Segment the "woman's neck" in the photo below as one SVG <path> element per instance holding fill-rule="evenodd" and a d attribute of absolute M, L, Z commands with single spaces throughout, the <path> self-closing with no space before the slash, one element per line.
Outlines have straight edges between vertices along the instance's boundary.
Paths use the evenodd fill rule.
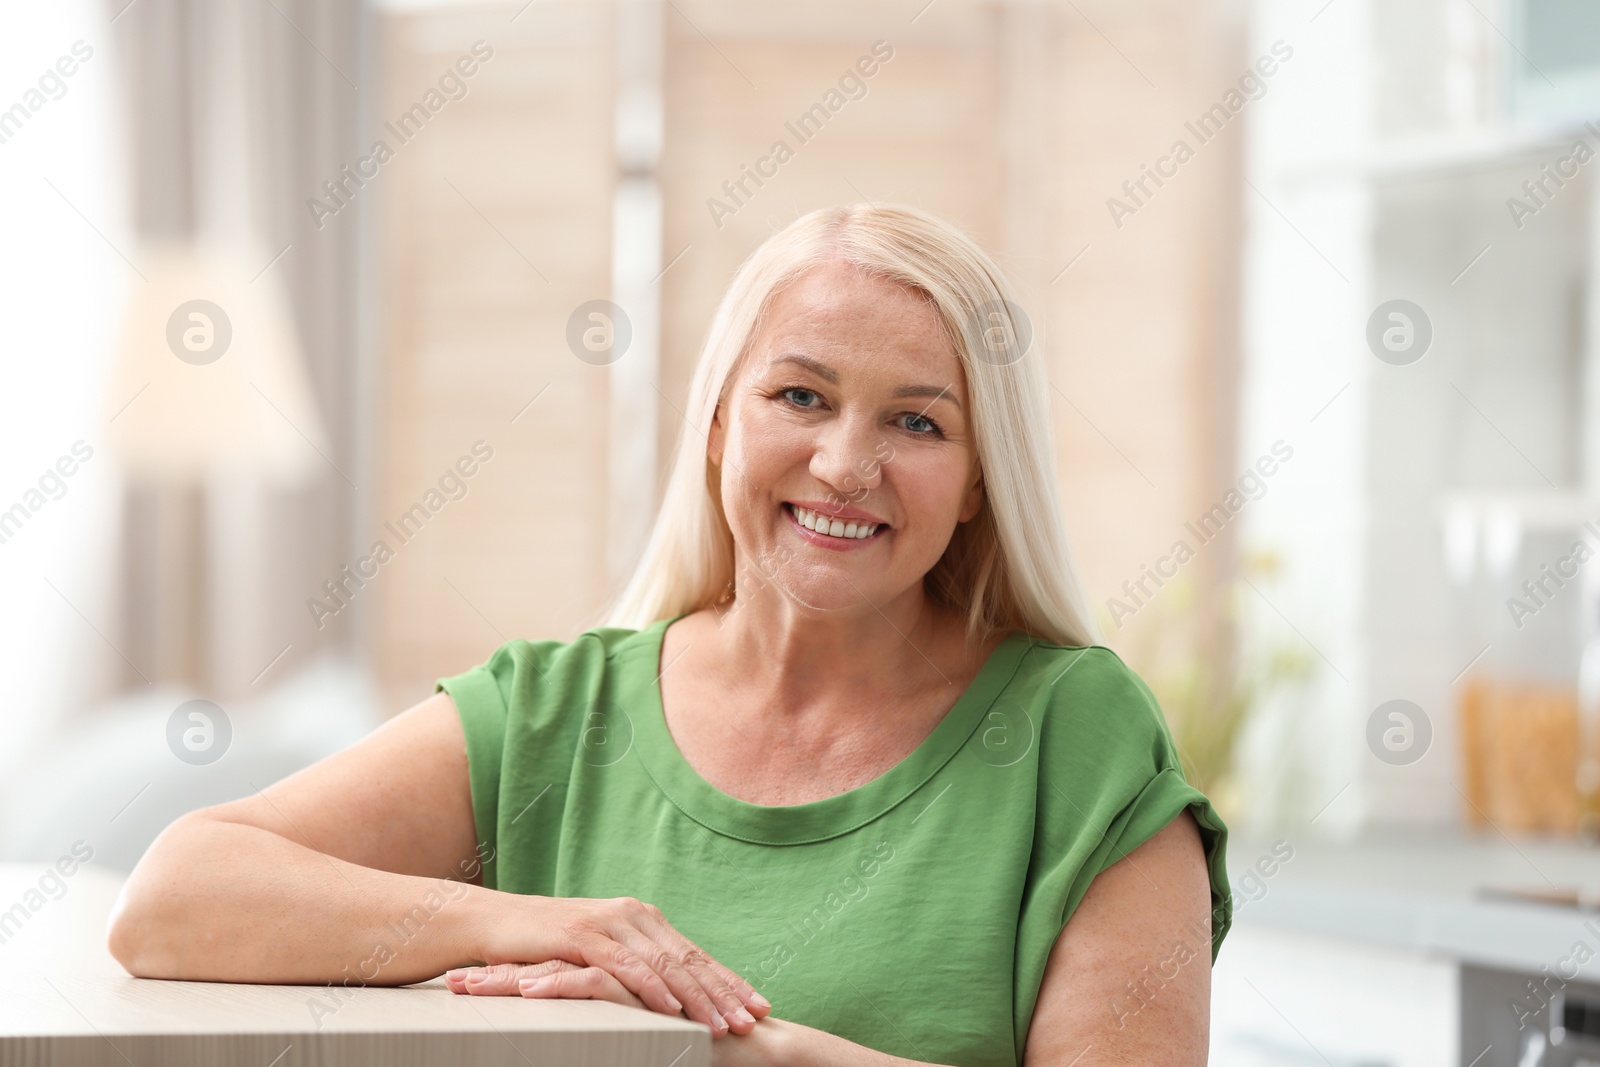
<path fill-rule="evenodd" d="M 691 626 L 668 653 L 664 645 L 664 661 L 685 653 L 693 644 L 696 667 L 726 679 L 750 706 L 769 708 L 780 714 L 829 714 L 829 709 L 850 709 L 912 700 L 920 704 L 948 686 L 952 700 L 961 693 L 1004 635 L 996 632 L 969 644 L 961 615 L 921 594 L 888 604 L 822 611 L 796 604 L 771 585 L 702 614 L 706 621 Z"/>

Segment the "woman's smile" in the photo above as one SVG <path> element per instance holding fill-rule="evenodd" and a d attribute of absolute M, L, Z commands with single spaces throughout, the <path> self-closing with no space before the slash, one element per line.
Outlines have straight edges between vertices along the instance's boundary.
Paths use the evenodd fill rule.
<path fill-rule="evenodd" d="M 886 523 L 861 523 L 855 520 L 832 518 L 817 511 L 802 508 L 786 501 L 781 508 L 797 535 L 809 543 L 836 551 L 847 551 L 864 548 L 887 535 L 889 528 Z"/>

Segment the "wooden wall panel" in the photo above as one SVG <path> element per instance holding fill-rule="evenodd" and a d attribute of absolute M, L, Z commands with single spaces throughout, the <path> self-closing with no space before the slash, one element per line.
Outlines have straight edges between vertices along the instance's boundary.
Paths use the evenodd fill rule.
<path fill-rule="evenodd" d="M 1097 606 L 1222 492 L 1233 465 L 1240 124 L 1184 168 L 1180 179 L 1119 230 L 1104 203 L 1236 77 L 1244 23 L 1228 4 L 1127 10 L 1060 3 L 939 0 L 923 11 L 896 1 L 792 5 L 676 0 L 665 9 L 663 266 L 662 293 L 661 415 L 657 443 L 660 481 L 685 425 L 678 413 L 713 310 L 735 268 L 766 235 L 811 208 L 867 198 L 917 203 L 968 229 L 1014 277 L 1046 348 L 1068 522 Z M 384 513 L 401 510 L 479 436 L 494 441 L 496 460 L 385 573 L 372 640 L 395 706 L 424 695 L 433 676 L 481 661 L 502 636 L 568 638 L 592 622 L 612 591 L 603 572 L 607 375 L 572 358 L 561 339 L 568 314 L 581 301 L 608 295 L 610 241 L 612 57 L 608 6 L 598 3 L 523 6 L 518 2 L 390 19 L 388 95 L 396 106 L 477 36 L 497 49 L 466 101 L 454 103 L 394 167 L 386 212 Z M 881 39 L 895 56 L 806 144 L 786 128 Z M 781 137 L 795 156 L 718 227 L 706 202 Z M 1195 573 L 1213 594 L 1232 571 L 1232 546 L 1219 545 Z M 550 390 L 514 427 L 507 420 L 547 382 Z M 1198 617 L 1189 640 L 1201 641 L 1211 623 Z"/>
<path fill-rule="evenodd" d="M 577 360 L 565 344 L 566 320 L 579 303 L 607 294 L 610 279 L 612 55 L 609 9 L 602 4 L 539 4 L 516 15 L 520 3 L 393 16 L 385 27 L 387 113 L 399 113 L 478 39 L 494 49 L 461 100 L 449 102 L 388 166 L 379 311 L 383 323 L 382 478 L 374 530 L 407 509 L 480 439 L 495 453 L 469 481 L 465 498 L 448 502 L 375 578 L 371 635 L 386 698 L 395 711 L 429 694 L 433 678 L 478 664 L 505 638 L 569 632 L 602 594 L 607 372 Z"/>

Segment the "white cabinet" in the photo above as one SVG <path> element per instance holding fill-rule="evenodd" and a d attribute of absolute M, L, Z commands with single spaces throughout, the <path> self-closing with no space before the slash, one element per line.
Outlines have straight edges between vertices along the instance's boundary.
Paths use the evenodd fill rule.
<path fill-rule="evenodd" d="M 1239 753 L 1258 832 L 1317 820 L 1319 832 L 1351 832 L 1372 824 L 1450 825 L 1460 820 L 1459 681 L 1466 671 L 1566 685 L 1575 682 L 1579 652 L 1600 619 L 1600 562 L 1589 562 L 1530 619 L 1514 619 L 1506 602 L 1583 540 L 1600 561 L 1600 536 L 1584 527 L 1600 510 L 1600 129 L 1600 98 L 1582 88 L 1600 82 L 1600 40 L 1584 36 L 1595 6 L 1570 0 L 1372 0 L 1321 8 L 1314 23 L 1285 5 L 1256 4 L 1257 45 L 1281 37 L 1295 47 L 1294 63 L 1252 113 L 1241 456 L 1281 437 L 1295 447 L 1294 472 L 1244 514 L 1245 548 L 1278 553 L 1283 576 L 1251 600 L 1244 640 L 1304 642 L 1319 670 L 1307 691 L 1264 704 Z M 1388 765 L 1369 752 L 1364 729 L 1379 705 L 1398 698 L 1417 703 L 1431 720 L 1431 748 L 1412 764 Z M 1411 363 L 1381 358 L 1368 330 L 1383 306 L 1399 299 L 1420 307 L 1432 339 Z"/>
<path fill-rule="evenodd" d="M 1222 1067 L 1460 1067 L 1457 964 L 1420 953 L 1292 932 L 1246 923 L 1236 924 L 1227 936 L 1213 972 L 1211 1064 Z"/>

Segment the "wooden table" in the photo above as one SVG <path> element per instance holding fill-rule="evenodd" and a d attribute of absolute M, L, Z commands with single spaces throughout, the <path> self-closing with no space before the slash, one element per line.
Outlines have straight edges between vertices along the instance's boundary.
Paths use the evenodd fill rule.
<path fill-rule="evenodd" d="M 710 1067 L 710 1031 L 690 1021 L 604 1002 L 457 996 L 439 980 L 402 988 L 365 987 L 331 992 L 327 986 L 272 986 L 150 980 L 130 977 L 108 954 L 104 937 L 106 918 L 123 878 L 85 865 L 66 879 L 39 881 L 49 868 L 42 864 L 0 866 L 0 1066 L 185 1067 L 190 1064 L 239 1064 L 251 1067 L 319 1067 L 337 1064 L 403 1067 L 459 1063 L 482 1067 L 632 1067 Z"/>

